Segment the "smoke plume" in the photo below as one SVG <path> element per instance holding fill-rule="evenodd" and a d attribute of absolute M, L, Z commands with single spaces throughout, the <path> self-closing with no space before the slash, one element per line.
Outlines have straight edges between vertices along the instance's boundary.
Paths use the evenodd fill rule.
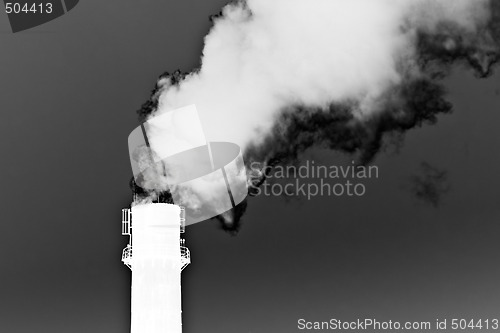
<path fill-rule="evenodd" d="M 441 204 L 443 196 L 450 191 L 450 186 L 448 180 L 448 171 L 440 169 L 426 162 L 422 162 L 420 166 L 419 174 L 411 176 L 411 191 L 415 197 L 425 203 L 431 204 L 432 206 L 437 207 Z"/>
<path fill-rule="evenodd" d="M 387 135 L 402 135 L 410 129 L 437 122 L 439 114 L 451 113 L 453 107 L 446 99 L 446 90 L 440 80 L 456 65 L 469 67 L 478 78 L 490 76 L 493 67 L 500 59 L 500 1 L 475 0 L 248 0 L 234 2 L 225 6 L 219 14 L 212 17 L 213 26 L 206 37 L 200 67 L 190 73 L 173 72 L 161 75 L 150 98 L 138 112 L 141 121 L 189 104 L 196 104 L 208 141 L 232 141 L 243 147 L 245 160 L 248 165 L 255 161 L 267 166 L 295 161 L 304 150 L 316 145 L 353 154 L 361 164 L 370 163 L 383 146 Z M 232 222 L 224 228 L 235 229 L 246 206 L 245 202 L 243 207 L 218 218 Z M 250 189 L 265 181 L 265 174 L 249 168 Z"/>

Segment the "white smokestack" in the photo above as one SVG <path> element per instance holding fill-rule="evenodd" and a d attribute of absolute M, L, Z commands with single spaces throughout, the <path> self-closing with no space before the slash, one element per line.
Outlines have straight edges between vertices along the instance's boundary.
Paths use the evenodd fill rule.
<path fill-rule="evenodd" d="M 157 203 L 151 204 L 136 205 L 132 207 L 132 246 L 133 252 L 132 261 L 131 329 L 131 333 L 182 333 L 181 300 L 181 272 L 182 266 L 180 244 L 180 217 L 181 211 L 179 206 L 168 204 Z"/>

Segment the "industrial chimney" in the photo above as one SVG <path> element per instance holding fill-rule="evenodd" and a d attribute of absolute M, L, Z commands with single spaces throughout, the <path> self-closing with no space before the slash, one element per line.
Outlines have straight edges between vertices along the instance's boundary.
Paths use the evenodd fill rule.
<path fill-rule="evenodd" d="M 122 260 L 132 271 L 131 314 L 131 333 L 182 333 L 181 306 L 181 272 L 190 262 L 190 253 L 180 236 L 185 230 L 185 226 L 212 218 L 233 208 L 244 200 L 248 192 L 245 166 L 240 149 L 237 145 L 226 142 L 210 142 L 206 141 L 195 105 L 191 105 L 183 108 L 170 111 L 150 119 L 134 130 L 129 137 L 129 150 L 132 169 L 136 184 L 146 191 L 150 191 L 152 197 L 145 200 L 135 200 L 130 209 L 122 209 L 122 234 L 129 236 L 129 242 L 122 254 Z M 167 191 L 171 194 L 174 204 L 158 202 L 154 196 L 160 191 Z"/>
<path fill-rule="evenodd" d="M 190 252 L 184 245 L 184 239 L 180 239 L 180 234 L 184 232 L 184 209 L 176 205 L 164 203 L 151 203 L 132 206 L 132 209 L 122 209 L 122 234 L 130 236 L 129 243 L 123 251 L 122 260 L 132 271 L 131 320 L 131 333 L 164 333 L 168 332 L 177 333 L 182 333 L 181 308 L 181 272 L 190 262 Z"/>

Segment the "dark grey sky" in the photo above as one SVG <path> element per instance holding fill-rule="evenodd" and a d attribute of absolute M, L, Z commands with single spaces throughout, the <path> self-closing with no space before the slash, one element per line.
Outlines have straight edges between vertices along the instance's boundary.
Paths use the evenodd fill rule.
<path fill-rule="evenodd" d="M 309 201 L 259 197 L 250 200 L 242 231 L 235 238 L 218 229 L 216 222 L 205 222 L 187 228 L 187 243 L 192 252 L 192 264 L 183 272 L 184 332 L 272 332 L 295 332 L 298 319 L 320 320 L 374 317 L 383 320 L 434 320 L 438 318 L 493 318 L 500 307 L 500 250 L 499 159 L 500 75 L 479 81 L 469 73 L 458 69 L 446 82 L 455 108 L 454 114 L 440 117 L 439 124 L 409 131 L 399 154 L 381 154 L 375 161 L 381 176 L 367 184 L 367 194 L 361 198 L 318 197 Z M 3 114 L 0 169 L 3 176 L 0 287 L 0 332 L 127 332 L 129 328 L 130 271 L 120 263 L 121 251 L 127 240 L 120 235 L 120 209 L 130 203 L 127 135 L 138 125 L 135 110 L 147 99 L 158 75 L 166 70 L 188 70 L 198 65 L 203 37 L 211 26 L 207 16 L 217 13 L 226 1 L 189 0 L 175 1 L 106 1 L 86 0 L 65 16 L 35 29 L 11 35 L 6 16 L 0 13 L 0 109 Z M 451 189 L 438 208 L 417 201 L 408 190 L 410 175 L 417 173 L 422 160 L 447 171 Z M 306 157 L 328 165 L 343 160 L 334 153 L 316 150 Z"/>

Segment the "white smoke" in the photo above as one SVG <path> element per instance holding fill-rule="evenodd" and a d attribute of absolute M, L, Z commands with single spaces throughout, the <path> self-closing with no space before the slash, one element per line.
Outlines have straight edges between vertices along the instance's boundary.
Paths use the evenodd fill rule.
<path fill-rule="evenodd" d="M 380 149 L 384 133 L 402 133 L 425 122 L 434 123 L 438 114 L 451 112 L 451 104 L 444 98 L 445 89 L 437 80 L 455 63 L 465 64 L 481 77 L 489 75 L 494 64 L 500 61 L 500 26 L 491 23 L 500 17 L 500 3 L 485 0 L 242 0 L 226 5 L 213 21 L 213 27 L 205 38 L 200 68 L 184 76 L 178 73 L 161 77 L 151 98 L 139 112 L 141 121 L 193 104 L 197 107 L 207 141 L 226 141 L 238 144 L 249 158 L 246 162 L 287 163 L 313 144 L 324 143 L 327 148 L 358 154 L 359 163 L 369 163 Z M 196 187 L 187 188 L 179 194 L 191 209 L 200 209 L 202 202 L 210 201 L 218 209 L 220 198 L 212 184 L 197 183 Z M 154 198 L 169 188 L 163 173 L 153 168 L 145 177 L 156 191 L 146 191 L 149 198 Z M 246 202 L 219 216 L 225 228 L 237 229 L 239 219 L 245 211 Z M 267 175 L 258 170 L 246 170 L 250 187 L 261 185 Z"/>
<path fill-rule="evenodd" d="M 452 22 L 465 31 L 474 31 L 478 24 L 488 19 L 487 0 L 247 0 L 226 5 L 205 40 L 201 69 L 190 74 L 178 85 L 171 85 L 169 78 L 159 81 L 160 93 L 158 108 L 151 116 L 191 104 L 197 105 L 208 141 L 232 141 L 244 148 L 248 143 L 258 141 L 272 126 L 277 116 L 287 105 L 304 105 L 322 108 L 333 102 L 355 100 L 360 107 L 354 111 L 361 118 L 368 117 L 377 109 L 374 102 L 382 94 L 401 80 L 402 65 L 414 75 L 419 75 L 417 66 L 413 66 L 415 59 L 415 31 L 420 30 L 435 30 L 440 22 Z"/>

